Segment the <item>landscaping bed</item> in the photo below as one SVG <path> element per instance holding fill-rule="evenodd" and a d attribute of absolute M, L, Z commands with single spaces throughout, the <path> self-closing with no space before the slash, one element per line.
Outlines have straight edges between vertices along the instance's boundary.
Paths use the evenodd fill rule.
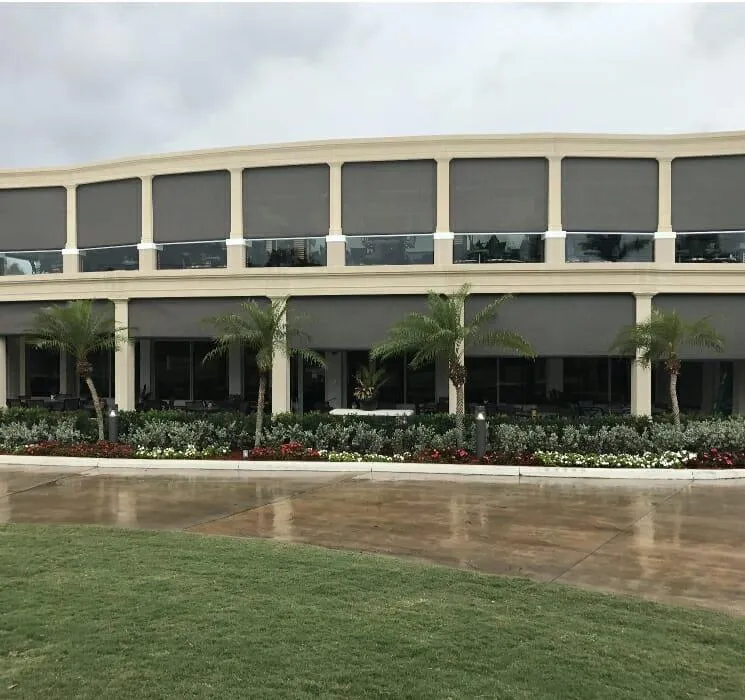
<path fill-rule="evenodd" d="M 0 412 L 0 453 L 36 456 L 153 459 L 188 459 L 273 461 L 390 462 L 433 464 L 539 466 L 607 468 L 733 469 L 745 466 L 745 418 L 686 419 L 679 430 L 667 419 L 616 417 L 586 419 L 493 417 L 489 419 L 486 454 L 479 459 L 475 453 L 475 424 L 467 417 L 463 442 L 459 444 L 453 415 L 416 416 L 407 419 L 378 417 L 336 417 L 325 414 L 286 415 L 269 418 L 262 434 L 262 447 L 253 447 L 255 417 L 225 412 L 207 416 L 176 411 L 121 414 L 119 443 L 97 442 L 94 422 L 85 414 L 52 412 L 36 409 L 7 409 Z"/>

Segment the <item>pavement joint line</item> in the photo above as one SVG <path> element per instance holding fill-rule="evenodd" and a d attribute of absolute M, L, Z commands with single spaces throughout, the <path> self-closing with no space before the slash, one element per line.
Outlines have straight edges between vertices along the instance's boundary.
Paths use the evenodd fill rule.
<path fill-rule="evenodd" d="M 62 476 L 56 477 L 52 479 L 29 486 L 25 488 L 9 492 L 3 495 L 0 499 L 6 499 L 18 494 L 25 493 L 34 489 L 48 486 L 77 477 L 86 476 L 88 472 L 75 472 Z"/>
<path fill-rule="evenodd" d="M 329 482 L 308 488 L 286 496 L 281 496 L 269 501 L 215 517 L 195 522 L 182 529 L 186 533 L 196 527 L 221 521 L 237 515 L 264 508 L 286 501 L 291 501 L 319 491 L 322 489 L 343 484 L 352 481 L 360 475 L 359 472 L 354 472 L 329 481 Z"/>
<path fill-rule="evenodd" d="M 683 491 L 690 486 L 690 482 L 685 482 L 680 488 L 673 491 L 659 502 L 654 504 L 644 513 L 625 526 L 621 528 L 611 536 L 571 565 L 559 574 L 548 580 L 547 583 L 553 583 L 558 581 L 577 567 L 594 555 L 621 535 L 629 533 L 636 524 L 647 517 L 662 505 L 678 495 Z"/>

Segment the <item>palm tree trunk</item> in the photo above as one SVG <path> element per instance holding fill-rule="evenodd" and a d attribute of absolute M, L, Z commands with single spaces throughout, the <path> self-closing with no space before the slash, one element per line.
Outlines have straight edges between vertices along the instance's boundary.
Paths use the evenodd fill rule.
<path fill-rule="evenodd" d="M 83 378 L 89 391 L 94 405 L 98 427 L 98 437 L 99 441 L 103 441 L 105 439 L 104 430 L 104 419 L 100 399 L 92 378 L 88 375 Z"/>
<path fill-rule="evenodd" d="M 678 371 L 670 371 L 669 378 L 670 380 L 669 387 L 672 415 L 673 415 L 674 423 L 679 430 L 681 426 L 680 411 L 677 394 L 677 389 Z"/>
<path fill-rule="evenodd" d="M 465 420 L 465 414 L 464 385 L 456 386 L 456 428 L 458 447 L 463 447 L 464 439 L 465 428 L 464 424 Z"/>
<path fill-rule="evenodd" d="M 449 378 L 456 391 L 456 434 L 459 447 L 462 447 L 464 440 L 464 422 L 465 411 L 464 388 L 466 377 L 466 370 L 464 364 L 454 357 L 449 360 L 448 365 Z"/>
<path fill-rule="evenodd" d="M 263 418 L 265 401 L 266 383 L 266 376 L 264 372 L 260 372 L 259 377 L 259 382 L 256 417 L 255 432 L 255 441 L 254 446 L 259 447 L 261 443 L 262 432 L 263 428 Z"/>

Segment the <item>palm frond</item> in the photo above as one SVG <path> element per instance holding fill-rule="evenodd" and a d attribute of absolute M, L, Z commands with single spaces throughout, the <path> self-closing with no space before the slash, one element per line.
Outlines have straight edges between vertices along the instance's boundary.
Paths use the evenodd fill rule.
<path fill-rule="evenodd" d="M 128 333 L 126 328 L 116 326 L 113 313 L 110 309 L 95 309 L 92 300 L 76 300 L 62 304 L 56 304 L 42 309 L 35 315 L 32 326 L 26 333 L 31 343 L 40 348 L 53 349 L 65 352 L 79 360 L 85 359 L 90 355 L 100 350 L 116 350 Z"/>
<path fill-rule="evenodd" d="M 241 312 L 215 316 L 203 320 L 215 329 L 214 346 L 205 356 L 203 362 L 208 361 L 216 356 L 226 354 L 232 345 L 243 347 L 255 353 L 257 368 L 263 374 L 271 373 L 275 351 L 280 351 L 292 355 L 298 355 L 316 364 L 325 364 L 323 357 L 318 353 L 305 347 L 311 337 L 295 324 L 297 317 L 288 318 L 288 298 L 272 299 L 270 304 L 260 304 L 251 300 L 241 304 Z"/>
<path fill-rule="evenodd" d="M 646 366 L 659 362 L 677 358 L 684 347 L 696 347 L 721 351 L 724 346 L 724 338 L 713 327 L 708 316 L 691 322 L 686 322 L 676 310 L 666 311 L 654 308 L 648 320 L 621 328 L 610 350 L 623 355 L 638 355 L 640 362 Z"/>

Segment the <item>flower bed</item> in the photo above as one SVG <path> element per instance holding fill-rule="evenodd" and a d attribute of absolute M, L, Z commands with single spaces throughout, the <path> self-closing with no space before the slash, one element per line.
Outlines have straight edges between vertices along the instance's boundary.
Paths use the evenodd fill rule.
<path fill-rule="evenodd" d="M 513 455 L 489 451 L 480 459 L 471 451 L 460 448 L 423 450 L 389 455 L 348 451 L 336 451 L 318 450 L 293 442 L 274 447 L 261 447 L 248 450 L 231 450 L 227 447 L 209 447 L 200 449 L 192 444 L 181 450 L 174 448 L 135 448 L 127 444 L 105 442 L 65 444 L 59 441 L 43 441 L 14 450 L 16 454 L 36 456 L 148 459 L 165 460 L 171 459 L 318 462 L 440 464 L 475 465 L 541 466 L 581 468 L 672 469 L 731 469 L 745 467 L 745 452 L 729 452 L 713 449 L 700 452 L 674 451 L 638 454 L 602 454 L 592 455 L 543 451 Z"/>

